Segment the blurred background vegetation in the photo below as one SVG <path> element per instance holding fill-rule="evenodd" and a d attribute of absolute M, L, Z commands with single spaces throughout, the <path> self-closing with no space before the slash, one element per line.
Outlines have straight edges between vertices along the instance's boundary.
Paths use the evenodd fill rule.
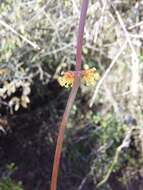
<path fill-rule="evenodd" d="M 100 74 L 101 78 L 95 87 L 88 87 L 81 85 L 77 98 L 73 107 L 66 131 L 58 185 L 59 190 L 93 190 L 97 189 L 106 190 L 143 190 L 143 86 L 142 82 L 143 66 L 143 0 L 98 0 L 96 1 L 90 0 L 89 5 L 84 36 L 83 53 L 83 68 L 90 68 L 95 67 Z M 60 87 L 57 81 L 57 77 L 64 71 L 73 70 L 75 66 L 75 59 L 77 35 L 79 20 L 81 0 L 0 0 L 0 180 L 0 190 L 44 190 L 49 189 L 56 140 L 58 132 L 58 128 L 66 103 L 70 90 Z"/>

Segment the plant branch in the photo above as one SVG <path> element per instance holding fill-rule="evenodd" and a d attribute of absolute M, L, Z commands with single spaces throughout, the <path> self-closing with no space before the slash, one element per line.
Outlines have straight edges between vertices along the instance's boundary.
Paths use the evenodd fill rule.
<path fill-rule="evenodd" d="M 88 4 L 88 0 L 83 0 L 81 11 L 79 28 L 77 45 L 76 58 L 76 68 L 75 68 L 77 72 L 76 73 L 73 86 L 70 94 L 68 99 L 64 114 L 63 115 L 62 121 L 60 126 L 59 131 L 56 148 L 54 160 L 53 170 L 52 174 L 51 185 L 51 190 L 56 190 L 57 188 L 57 180 L 59 168 L 60 159 L 61 157 L 62 145 L 63 145 L 65 129 L 67 124 L 69 115 L 73 104 L 75 99 L 80 82 L 80 75 L 78 74 L 78 70 L 79 72 L 81 68 L 81 53 L 82 49 L 83 39 L 84 28 L 87 11 Z"/>
<path fill-rule="evenodd" d="M 127 43 L 127 41 L 124 42 L 124 43 L 118 51 L 114 58 L 109 66 L 100 80 L 96 87 L 92 98 L 89 105 L 91 108 L 93 105 L 95 100 L 101 86 L 110 72 L 113 67 L 117 61 L 120 56 L 123 52 L 126 47 Z"/>
<path fill-rule="evenodd" d="M 28 39 L 24 36 L 19 33 L 9 25 L 5 22 L 2 20 L 0 20 L 0 25 L 4 26 L 5 28 L 9 30 L 13 33 L 18 36 L 24 41 L 31 45 L 34 49 L 36 49 L 40 50 L 40 47 L 36 44 Z"/>
<path fill-rule="evenodd" d="M 102 180 L 102 181 L 99 182 L 96 187 L 98 188 L 100 187 L 107 182 L 110 176 L 113 171 L 113 170 L 117 164 L 118 162 L 121 151 L 126 148 L 129 148 L 129 144 L 130 146 L 132 132 L 134 128 L 132 128 L 128 131 L 127 132 L 127 133 L 124 139 L 123 140 L 122 144 L 121 145 L 117 147 L 114 158 L 110 167 L 109 168 L 108 172 L 107 173 Z"/>

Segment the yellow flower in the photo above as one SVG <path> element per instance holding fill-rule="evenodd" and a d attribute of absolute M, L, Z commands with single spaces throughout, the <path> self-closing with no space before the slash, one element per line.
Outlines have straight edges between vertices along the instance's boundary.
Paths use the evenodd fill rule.
<path fill-rule="evenodd" d="M 98 73 L 96 72 L 96 68 L 93 68 L 89 69 L 78 71 L 78 74 L 80 74 L 82 79 L 82 81 L 85 85 L 90 86 L 91 86 L 95 85 L 97 80 L 99 80 L 99 78 L 100 78 Z M 69 72 L 65 72 L 62 77 L 61 75 L 58 79 L 58 81 L 61 86 L 65 86 L 67 88 L 72 86 L 73 84 L 76 72 L 77 71 L 67 71 Z"/>
<path fill-rule="evenodd" d="M 88 86 L 92 86 L 96 84 L 96 81 L 100 79 L 100 77 L 98 73 L 96 72 L 96 68 L 92 68 L 90 69 L 89 69 L 82 71 L 83 78 L 82 79 L 84 83 Z"/>
<path fill-rule="evenodd" d="M 58 78 L 58 81 L 61 86 L 65 86 L 67 88 L 72 86 L 74 81 L 74 72 L 70 71 L 66 72 L 65 71 L 64 75 Z"/>

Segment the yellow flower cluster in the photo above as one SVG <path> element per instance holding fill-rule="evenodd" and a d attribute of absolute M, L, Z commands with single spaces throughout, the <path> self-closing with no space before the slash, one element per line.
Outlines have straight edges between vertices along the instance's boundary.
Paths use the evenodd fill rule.
<path fill-rule="evenodd" d="M 72 86 L 74 81 L 74 72 L 70 71 L 66 72 L 65 71 L 64 75 L 58 78 L 58 81 L 61 86 L 65 86 L 67 88 Z"/>
<path fill-rule="evenodd" d="M 96 68 L 92 68 L 90 69 L 82 70 L 79 72 L 81 76 L 81 80 L 84 84 L 88 86 L 92 86 L 95 85 L 97 80 L 99 80 L 100 76 L 99 75 L 96 71 Z M 67 88 L 72 86 L 73 84 L 76 72 L 77 71 L 67 71 L 69 72 L 65 72 L 64 75 L 59 77 L 58 80 L 59 84 L 62 86 L 66 87 Z"/>
<path fill-rule="evenodd" d="M 89 69 L 82 71 L 82 76 L 83 74 L 82 81 L 88 86 L 92 86 L 96 85 L 96 81 L 100 79 L 99 73 L 96 72 L 96 68 L 91 68 L 93 69 Z"/>

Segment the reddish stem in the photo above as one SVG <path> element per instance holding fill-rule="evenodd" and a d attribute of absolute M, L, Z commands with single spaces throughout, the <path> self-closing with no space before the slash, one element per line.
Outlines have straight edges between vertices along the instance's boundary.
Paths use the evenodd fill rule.
<path fill-rule="evenodd" d="M 80 71 L 81 69 L 81 56 L 82 58 L 81 54 L 82 55 L 81 51 L 82 53 L 82 49 L 83 39 L 84 29 L 86 17 L 88 5 L 88 0 L 83 0 L 81 11 L 79 26 L 78 36 L 77 40 L 77 44 L 76 59 L 76 71 Z"/>
<path fill-rule="evenodd" d="M 56 190 L 57 188 L 57 180 L 59 168 L 60 159 L 61 155 L 62 147 L 64 139 L 64 136 L 65 130 L 70 112 L 75 99 L 80 82 L 80 75 L 78 75 L 78 72 L 77 72 L 71 92 L 68 99 L 64 114 L 63 115 L 62 121 L 60 126 L 59 131 L 56 148 L 54 159 L 53 172 L 52 171 L 51 186 L 51 190 Z M 80 71 L 81 67 L 81 55 L 83 39 L 84 28 L 87 11 L 88 4 L 88 0 L 83 0 L 82 7 L 81 11 L 79 28 L 78 37 L 77 47 L 76 58 L 76 71 Z"/>
<path fill-rule="evenodd" d="M 59 164 L 61 155 L 62 147 L 64 139 L 64 134 L 67 123 L 67 122 L 70 112 L 72 106 L 79 86 L 79 79 L 78 77 L 76 81 L 76 78 L 72 89 L 69 97 L 68 100 L 67 104 L 63 117 L 60 127 L 57 141 L 56 150 L 55 152 L 54 163 L 52 177 L 51 186 L 51 190 L 56 190 L 57 184 L 57 179 L 59 167 Z"/>

